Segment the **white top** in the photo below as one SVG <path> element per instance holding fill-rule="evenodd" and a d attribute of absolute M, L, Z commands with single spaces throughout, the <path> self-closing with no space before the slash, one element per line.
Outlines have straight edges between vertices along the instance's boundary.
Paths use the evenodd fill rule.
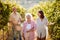
<path fill-rule="evenodd" d="M 42 38 L 46 36 L 46 33 L 48 21 L 46 17 L 41 21 L 41 19 L 39 17 L 36 22 L 37 22 L 37 36 L 40 37 L 41 36 Z M 40 35 L 41 33 L 42 35 Z"/>
<path fill-rule="evenodd" d="M 31 24 L 27 24 L 27 27 L 26 28 L 28 32 L 31 28 Z"/>

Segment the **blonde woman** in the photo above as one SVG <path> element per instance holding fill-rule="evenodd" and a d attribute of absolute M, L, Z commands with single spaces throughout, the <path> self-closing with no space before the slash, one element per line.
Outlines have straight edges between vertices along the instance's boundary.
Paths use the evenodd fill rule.
<path fill-rule="evenodd" d="M 12 24 L 12 31 L 13 31 L 13 35 L 14 35 L 13 40 L 17 40 L 17 37 L 18 37 L 19 40 L 22 40 L 22 38 L 21 38 L 21 26 L 20 25 L 21 25 L 21 17 L 20 14 L 17 12 L 17 8 L 15 7 L 12 8 L 13 12 L 10 14 L 9 22 Z M 18 34 L 18 35 L 17 34 Z M 16 36 L 17 35 L 17 36 Z"/>
<path fill-rule="evenodd" d="M 23 31 L 22 29 L 23 32 L 24 40 L 34 40 L 35 38 L 35 36 L 36 26 L 37 28 L 36 24 L 32 19 L 32 15 L 29 13 L 28 13 L 25 15 L 26 19 L 23 25 Z"/>

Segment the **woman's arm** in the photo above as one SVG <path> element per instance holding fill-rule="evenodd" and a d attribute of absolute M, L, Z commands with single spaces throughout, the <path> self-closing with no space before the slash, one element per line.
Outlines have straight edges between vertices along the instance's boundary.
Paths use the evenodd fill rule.
<path fill-rule="evenodd" d="M 24 33 L 25 22 L 24 24 L 23 22 L 22 33 L 23 40 L 25 40 Z"/>
<path fill-rule="evenodd" d="M 34 21 L 32 26 L 34 26 L 28 31 L 26 32 L 35 31 L 37 26 L 35 22 Z"/>
<path fill-rule="evenodd" d="M 24 33 L 22 33 L 23 40 L 25 40 Z"/>

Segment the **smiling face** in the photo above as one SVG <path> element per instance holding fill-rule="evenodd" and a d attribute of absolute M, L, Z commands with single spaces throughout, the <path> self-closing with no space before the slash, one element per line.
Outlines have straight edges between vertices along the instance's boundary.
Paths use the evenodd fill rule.
<path fill-rule="evenodd" d="M 40 13 L 37 14 L 40 18 L 41 14 Z"/>
<path fill-rule="evenodd" d="M 26 13 L 25 17 L 27 22 L 31 22 L 32 18 L 32 17 L 31 13 Z"/>
<path fill-rule="evenodd" d="M 38 15 L 42 20 L 44 18 L 44 14 L 43 11 L 38 11 Z"/>
<path fill-rule="evenodd" d="M 29 21 L 31 20 L 31 16 L 29 15 L 26 16 L 28 22 Z"/>
<path fill-rule="evenodd" d="M 15 14 L 17 10 L 16 7 L 13 7 L 13 11 Z"/>

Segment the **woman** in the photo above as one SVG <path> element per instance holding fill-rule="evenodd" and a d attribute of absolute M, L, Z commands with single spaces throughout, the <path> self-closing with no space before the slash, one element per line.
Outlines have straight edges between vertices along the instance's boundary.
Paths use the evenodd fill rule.
<path fill-rule="evenodd" d="M 23 31 L 22 29 L 24 40 L 34 40 L 35 38 L 35 36 L 36 24 L 32 19 L 32 15 L 29 13 L 27 13 L 25 17 L 26 17 L 26 20 L 23 25 Z"/>
<path fill-rule="evenodd" d="M 47 35 L 48 33 L 48 29 L 47 24 L 48 26 L 48 21 L 46 17 L 44 15 L 43 11 L 39 11 L 38 13 L 38 17 L 36 23 L 37 21 L 37 40 L 46 40 Z"/>
<path fill-rule="evenodd" d="M 21 35 L 21 17 L 19 13 L 17 12 L 17 8 L 15 7 L 14 6 L 12 10 L 14 11 L 10 14 L 9 22 L 13 25 L 12 26 L 13 36 L 13 40 L 18 40 L 16 39 L 22 40 Z"/>

